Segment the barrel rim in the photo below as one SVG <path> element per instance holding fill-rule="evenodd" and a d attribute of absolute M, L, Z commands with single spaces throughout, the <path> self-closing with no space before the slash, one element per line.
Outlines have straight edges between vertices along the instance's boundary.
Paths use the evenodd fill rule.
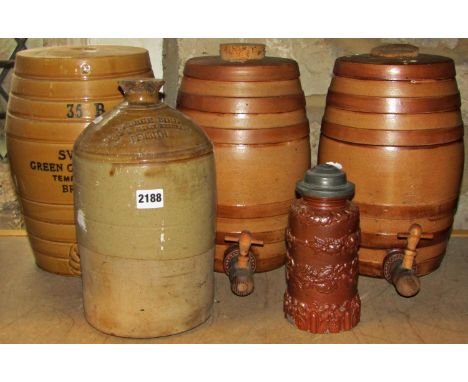
<path fill-rule="evenodd" d="M 94 45 L 62 46 L 41 47 L 28 49 L 20 51 L 16 55 L 16 60 L 29 59 L 48 59 L 79 60 L 92 58 L 93 59 L 108 59 L 109 57 L 118 56 L 120 57 L 132 55 L 144 55 L 148 53 L 147 49 L 140 47 L 120 45 L 115 45 L 107 44 L 99 45 Z M 51 53 L 56 51 L 67 52 L 67 51 L 71 52 L 76 51 L 77 55 L 71 55 L 67 56 L 59 55 L 52 55 Z M 107 49 L 109 52 L 105 54 L 95 55 L 86 55 L 82 53 L 85 52 L 91 53 L 92 49 L 94 53 L 98 51 L 104 53 Z M 113 53 L 109 51 L 113 49 Z M 81 55 L 77 52 L 82 52 Z"/>

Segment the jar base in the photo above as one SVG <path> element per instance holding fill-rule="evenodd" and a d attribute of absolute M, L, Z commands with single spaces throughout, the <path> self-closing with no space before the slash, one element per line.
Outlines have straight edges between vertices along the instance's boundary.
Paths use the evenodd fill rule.
<path fill-rule="evenodd" d="M 284 300 L 284 309 L 285 317 L 299 329 L 313 333 L 323 334 L 328 333 L 337 333 L 351 329 L 357 325 L 360 320 L 361 303 L 358 293 L 351 300 L 345 300 L 341 305 L 331 304 L 309 304 L 300 301 L 285 291 Z"/>
<path fill-rule="evenodd" d="M 148 339 L 168 337 L 178 335 L 194 330 L 200 326 L 206 323 L 212 316 L 212 309 L 210 309 L 209 312 L 202 317 L 196 322 L 189 326 L 182 327 L 176 328 L 171 331 L 155 331 L 144 333 L 130 333 L 129 331 L 121 330 L 111 330 L 108 328 L 102 326 L 97 322 L 90 318 L 85 311 L 84 314 L 86 320 L 89 325 L 96 330 L 102 333 L 116 337 L 134 339 Z"/>

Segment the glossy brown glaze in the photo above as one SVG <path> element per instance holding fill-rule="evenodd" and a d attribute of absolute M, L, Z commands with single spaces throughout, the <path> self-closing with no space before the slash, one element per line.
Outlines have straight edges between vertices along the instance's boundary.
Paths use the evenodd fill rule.
<path fill-rule="evenodd" d="M 15 94 L 19 96 L 41 98 L 45 98 L 50 100 L 61 99 L 71 99 L 89 100 L 98 99 L 111 95 L 116 94 L 115 87 L 115 78 L 91 79 L 80 81 L 70 79 L 66 80 L 51 80 L 45 81 L 42 79 L 37 79 L 21 77 L 15 74 L 12 77 L 11 87 L 15 89 Z M 149 78 L 153 76 L 151 70 L 143 73 L 131 74 L 125 76 L 125 78 Z"/>
<path fill-rule="evenodd" d="M 291 140 L 300 139 L 308 136 L 309 132 L 309 125 L 306 123 L 296 125 L 273 128 L 265 130 L 261 129 L 225 129 L 205 127 L 204 130 L 210 137 L 213 143 L 226 144 L 236 143 L 237 144 L 263 144 L 280 143 L 284 141 L 284 136 L 288 135 Z"/>
<path fill-rule="evenodd" d="M 455 126 L 447 128 L 424 130 L 395 130 L 357 129 L 352 127 L 334 124 L 324 121 L 322 124 L 322 133 L 327 136 L 332 136 L 336 139 L 353 143 L 392 146 L 412 146 L 417 142 L 418 146 L 444 144 L 448 142 L 460 140 L 463 136 L 463 125 Z"/>
<path fill-rule="evenodd" d="M 241 81 L 252 82 L 293 80 L 299 78 L 299 70 L 297 62 L 291 59 L 272 57 L 266 57 L 256 60 L 250 60 L 242 62 L 234 61 L 227 61 L 218 56 L 193 57 L 185 63 L 184 76 L 206 80 L 215 81 Z"/>
<path fill-rule="evenodd" d="M 53 80 L 61 79 L 68 80 L 83 80 L 121 77 L 140 75 L 151 71 L 151 65 L 149 55 L 145 49 L 125 46 L 98 45 L 94 46 L 64 46 L 48 47 L 26 50 L 18 53 L 15 65 L 15 74 L 22 77 L 28 77 L 41 79 L 46 78 Z"/>
<path fill-rule="evenodd" d="M 463 124 L 460 111 L 458 110 L 434 113 L 408 114 L 386 114 L 370 113 L 346 110 L 337 108 L 331 105 L 327 105 L 324 116 L 325 122 L 361 129 L 388 130 L 397 131 L 402 130 L 406 131 L 413 130 L 428 130 L 444 128 L 451 128 L 454 126 L 459 126 Z"/>
<path fill-rule="evenodd" d="M 456 110 L 459 109 L 461 103 L 459 94 L 443 96 L 421 97 L 377 97 L 371 96 L 349 95 L 341 93 L 337 93 L 329 89 L 327 96 L 327 104 L 342 109 L 356 111 L 373 113 L 398 114 L 408 114 L 431 113 Z"/>
<path fill-rule="evenodd" d="M 76 101 L 66 100 L 35 99 L 20 97 L 12 94 L 10 98 L 9 107 L 9 112 L 14 115 L 20 117 L 41 120 L 63 120 L 66 118 L 79 120 L 89 122 L 96 118 L 97 110 L 97 100 L 83 100 L 77 99 Z M 99 101 L 101 110 L 110 110 L 121 102 L 122 97 L 118 93 L 108 97 L 102 97 Z M 79 110 L 76 111 L 75 104 L 80 104 Z M 68 117 L 66 115 L 72 115 L 72 113 L 78 116 Z"/>
<path fill-rule="evenodd" d="M 286 270 L 287 288 L 284 298 L 284 315 L 300 329 L 316 333 L 335 333 L 353 328 L 360 320 L 360 300 L 357 289 L 358 275 L 359 209 L 346 198 L 329 199 L 313 197 L 304 197 L 293 202 L 290 210 L 288 227 L 286 234 L 288 248 Z"/>
<path fill-rule="evenodd" d="M 336 76 L 332 78 L 330 86 L 334 92 L 350 95 L 368 96 L 375 97 L 423 97 L 432 96 L 437 93 L 438 97 L 458 94 L 458 88 L 455 79 L 439 80 L 414 80 L 410 82 L 404 81 L 385 81 L 373 80 L 373 81 Z"/>
<path fill-rule="evenodd" d="M 224 254 L 229 245 L 224 240 L 225 235 L 236 235 L 247 228 L 253 237 L 264 242 L 264 247 L 252 246 L 251 251 L 256 258 L 256 272 L 262 272 L 284 265 L 285 257 L 284 230 L 287 223 L 287 211 L 294 196 L 294 185 L 301 177 L 310 164 L 309 126 L 305 110 L 305 100 L 300 84 L 297 63 L 290 59 L 263 57 L 261 46 L 241 45 L 222 47 L 231 59 L 225 60 L 219 57 L 201 57 L 190 59 L 186 64 L 178 99 L 178 109 L 190 117 L 202 127 L 213 143 L 216 162 L 218 203 L 217 210 L 217 242 L 215 262 L 215 270 L 222 273 Z M 242 53 L 237 56 L 238 49 Z"/>
<path fill-rule="evenodd" d="M 223 129 L 234 129 L 247 130 L 266 129 L 297 125 L 298 124 L 308 123 L 306 112 L 304 108 L 289 112 L 279 113 L 251 114 L 246 114 L 212 113 L 188 109 L 181 106 L 178 108 L 185 114 L 198 121 L 199 124 L 204 127 L 211 127 Z"/>
<path fill-rule="evenodd" d="M 415 57 L 384 57 L 376 55 L 358 55 L 340 58 L 336 61 L 334 75 L 329 90 L 319 146 L 319 164 L 330 161 L 339 163 L 356 185 L 355 203 L 359 206 L 361 217 L 362 243 L 359 253 L 360 273 L 383 278 L 382 263 L 390 250 L 404 248 L 407 242 L 398 236 L 398 232 L 407 232 L 414 223 L 418 223 L 433 238 L 418 242 L 418 253 L 415 259 L 417 276 L 427 274 L 438 267 L 444 255 L 458 198 L 464 160 L 463 127 L 453 61 L 449 58 L 420 54 Z"/>
<path fill-rule="evenodd" d="M 289 95 L 294 94 L 300 94 L 302 90 L 300 82 L 298 78 L 292 80 L 255 82 L 244 82 L 238 81 L 234 82 L 202 80 L 189 77 L 185 77 L 180 89 L 182 93 L 205 95 L 206 96 L 229 97 L 272 97 Z"/>
<path fill-rule="evenodd" d="M 294 95 L 290 95 L 274 97 L 259 97 L 245 98 L 235 97 L 237 98 L 193 95 L 180 92 L 178 102 L 186 108 L 209 112 L 238 114 L 277 113 L 292 111 L 305 107 L 305 100 L 302 92 Z"/>
<path fill-rule="evenodd" d="M 419 54 L 417 58 L 399 57 L 381 57 L 369 54 L 356 55 L 341 57 L 336 60 L 333 72 L 335 76 L 364 79 L 381 80 L 401 80 L 406 81 L 432 79 L 430 80 L 450 79 L 455 77 L 455 66 L 453 60 L 447 57 L 423 54 Z"/>
<path fill-rule="evenodd" d="M 118 88 L 118 80 L 124 77 L 153 77 L 148 52 L 140 48 L 108 46 L 86 46 L 82 47 L 53 47 L 26 50 L 18 53 L 12 83 L 6 123 L 7 143 L 11 169 L 24 214 L 26 226 L 37 264 L 47 271 L 68 275 L 79 275 L 79 264 L 76 257 L 76 241 L 73 217 L 73 184 L 72 149 L 75 139 L 90 122 L 122 101 L 122 96 Z"/>

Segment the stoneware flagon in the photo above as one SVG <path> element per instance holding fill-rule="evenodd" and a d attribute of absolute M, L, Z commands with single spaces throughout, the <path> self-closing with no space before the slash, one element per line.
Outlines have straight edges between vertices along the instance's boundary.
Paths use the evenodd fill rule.
<path fill-rule="evenodd" d="M 265 46 L 260 44 L 223 44 L 220 48 L 220 56 L 195 57 L 186 62 L 178 98 L 178 108 L 202 127 L 213 143 L 216 162 L 218 202 L 215 270 L 229 275 L 234 293 L 246 295 L 253 291 L 252 271 L 263 272 L 283 266 L 285 259 L 284 231 L 287 224 L 288 209 L 294 197 L 294 186 L 310 165 L 309 123 L 306 116 L 304 96 L 299 79 L 299 69 L 297 63 L 291 59 L 265 56 Z M 243 275 L 232 271 L 233 267 L 242 268 Z"/>
<path fill-rule="evenodd" d="M 321 164 L 307 171 L 303 181 L 298 182 L 296 189 L 300 197 L 290 207 L 288 227 L 286 232 L 287 246 L 287 256 L 286 271 L 287 289 L 284 296 L 284 314 L 299 329 L 315 333 L 335 333 L 352 329 L 360 320 L 361 303 L 357 288 L 358 280 L 358 248 L 360 239 L 359 220 L 359 210 L 350 200 L 354 194 L 354 184 L 348 181 L 345 173 L 333 165 Z"/>
<path fill-rule="evenodd" d="M 90 324 L 103 332 L 119 336 L 140 338 L 163 336 L 188 330 L 206 321 L 211 312 L 213 301 L 213 262 L 215 239 L 216 196 L 214 158 L 212 145 L 203 131 L 184 115 L 159 101 L 158 94 L 162 80 L 121 80 L 126 100 L 111 111 L 100 116 L 84 130 L 74 145 L 74 197 L 78 247 L 81 258 L 85 316 Z"/>
<path fill-rule="evenodd" d="M 384 277 L 395 285 L 400 294 L 408 297 L 418 293 L 420 285 L 418 276 L 426 275 L 439 267 L 446 250 L 459 194 L 464 161 L 463 126 L 460 109 L 460 96 L 455 78 L 455 68 L 453 60 L 447 57 L 421 54 L 415 46 L 395 44 L 375 48 L 371 53 L 340 57 L 335 62 L 334 73 L 328 93 L 319 146 L 319 163 L 338 162 L 357 186 L 354 202 L 359 206 L 361 214 L 362 243 L 359 251 L 360 273 L 369 276 Z"/>
<path fill-rule="evenodd" d="M 72 149 L 75 139 L 90 121 L 120 103 L 123 98 L 118 88 L 118 80 L 124 77 L 153 77 L 148 51 L 140 47 L 104 46 L 52 47 L 32 49 L 19 52 L 16 58 L 6 121 L 6 139 L 11 171 L 22 208 L 26 228 L 37 265 L 45 270 L 65 275 L 80 275 L 80 266 L 76 246 L 75 227 L 73 221 L 73 184 Z"/>

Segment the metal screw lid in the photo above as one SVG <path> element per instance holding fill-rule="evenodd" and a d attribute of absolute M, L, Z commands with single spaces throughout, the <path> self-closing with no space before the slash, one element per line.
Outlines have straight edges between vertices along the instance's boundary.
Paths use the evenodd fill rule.
<path fill-rule="evenodd" d="M 310 196 L 326 198 L 334 198 L 354 195 L 355 187 L 353 182 L 348 182 L 345 172 L 333 165 L 327 164 L 320 164 L 313 168 L 306 171 L 304 180 L 298 181 L 296 185 L 296 190 L 303 196 Z"/>

